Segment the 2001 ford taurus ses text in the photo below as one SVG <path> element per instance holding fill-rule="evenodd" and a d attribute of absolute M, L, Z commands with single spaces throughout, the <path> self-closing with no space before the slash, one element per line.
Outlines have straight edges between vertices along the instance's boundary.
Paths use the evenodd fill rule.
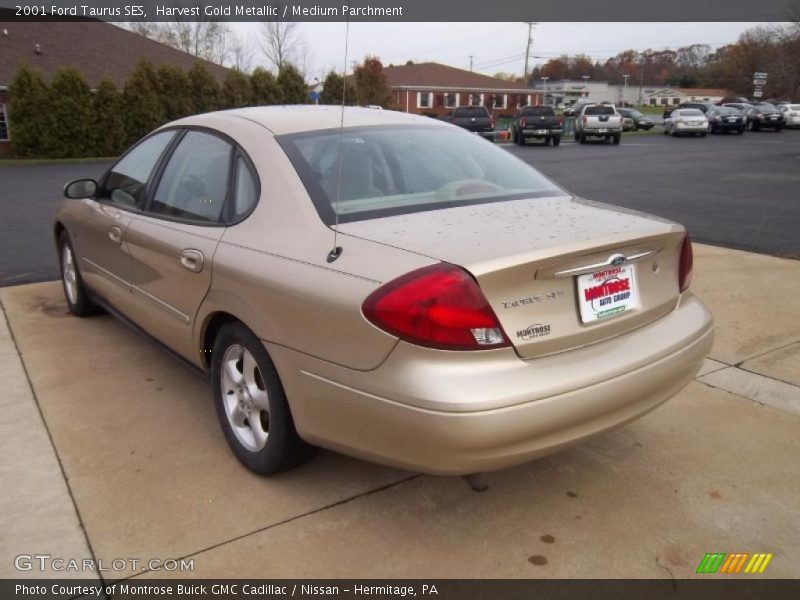
<path fill-rule="evenodd" d="M 347 108 L 342 128 L 337 107 L 268 107 L 210 113 L 173 122 L 136 143 L 98 182 L 83 179 L 68 184 L 54 224 L 67 302 L 74 315 L 89 315 L 100 304 L 210 375 L 218 416 L 228 443 L 242 464 L 265 475 L 301 462 L 311 444 L 382 463 L 438 474 L 465 474 L 501 468 L 529 460 L 641 416 L 675 394 L 692 379 L 713 342 L 712 316 L 690 290 L 692 247 L 684 228 L 669 221 L 573 197 L 500 147 L 450 124 L 390 111 Z"/>

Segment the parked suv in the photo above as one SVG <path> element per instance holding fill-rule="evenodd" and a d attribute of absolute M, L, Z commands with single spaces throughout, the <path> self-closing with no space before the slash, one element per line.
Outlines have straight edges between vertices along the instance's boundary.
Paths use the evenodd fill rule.
<path fill-rule="evenodd" d="M 548 106 L 526 106 L 516 115 L 512 127 L 512 139 L 516 144 L 524 145 L 529 138 L 543 139 L 546 145 L 552 144 L 558 147 L 561 139 L 561 126 L 553 108 Z"/>
<path fill-rule="evenodd" d="M 619 144 L 622 136 L 622 118 L 617 112 L 614 106 L 609 104 L 585 104 L 576 115 L 575 124 L 575 140 L 584 144 L 588 137 L 601 137 L 609 141 L 613 139 L 613 144 Z"/>
<path fill-rule="evenodd" d="M 494 139 L 495 135 L 495 121 L 486 107 L 482 106 L 457 107 L 449 117 L 449 122 L 486 138 Z"/>

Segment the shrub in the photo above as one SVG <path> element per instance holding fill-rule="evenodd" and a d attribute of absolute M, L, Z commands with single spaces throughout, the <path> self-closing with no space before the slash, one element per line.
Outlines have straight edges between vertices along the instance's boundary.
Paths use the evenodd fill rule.
<path fill-rule="evenodd" d="M 150 61 L 142 60 L 137 65 L 125 84 L 123 94 L 125 125 L 127 138 L 126 145 L 133 143 L 166 121 L 166 117 L 159 91 L 159 83 L 157 75 Z"/>
<path fill-rule="evenodd" d="M 73 68 L 64 68 L 56 70 L 49 88 L 48 114 L 50 125 L 50 139 L 49 156 L 55 158 L 71 158 L 87 156 L 94 151 L 94 135 L 91 90 L 80 71 Z"/>
<path fill-rule="evenodd" d="M 185 72 L 179 68 L 171 65 L 162 65 L 157 69 L 158 90 L 164 112 L 165 120 L 170 121 L 190 115 L 193 111 L 193 101 L 189 78 Z"/>
<path fill-rule="evenodd" d="M 340 105 L 342 101 L 343 88 L 346 80 L 346 93 L 345 102 L 348 106 L 355 104 L 357 100 L 356 90 L 351 79 L 345 80 L 342 76 L 332 70 L 326 77 L 323 84 L 323 89 L 320 99 L 320 104 Z"/>
<path fill-rule="evenodd" d="M 222 92 L 224 108 L 238 108 L 252 105 L 250 82 L 248 76 L 238 70 L 232 69 L 226 75 L 222 88 Z"/>
<path fill-rule="evenodd" d="M 10 86 L 9 125 L 12 148 L 18 157 L 40 157 L 47 156 L 50 148 L 50 125 L 48 115 L 48 107 L 49 93 L 48 88 L 39 72 L 31 70 L 24 62 L 17 70 Z"/>
<path fill-rule="evenodd" d="M 123 151 L 126 140 L 125 124 L 123 118 L 123 110 L 122 95 L 111 80 L 104 77 L 100 82 L 94 95 L 92 104 L 94 112 L 93 125 L 93 136 L 94 145 L 92 154 L 96 156 L 115 156 Z"/>
<path fill-rule="evenodd" d="M 283 94 L 278 82 L 272 73 L 266 70 L 261 67 L 257 67 L 253 72 L 250 78 L 252 93 L 252 103 L 255 105 L 272 105 L 281 104 L 283 100 Z"/>
<path fill-rule="evenodd" d="M 290 63 L 285 61 L 278 74 L 277 81 L 282 91 L 283 97 L 283 102 L 287 104 L 304 104 L 309 102 L 307 87 L 305 82 L 299 71 Z"/>
<path fill-rule="evenodd" d="M 221 90 L 216 80 L 209 72 L 202 63 L 198 61 L 189 71 L 187 75 L 190 95 L 192 103 L 192 110 L 194 114 L 198 114 L 218 110 L 221 105 Z"/>

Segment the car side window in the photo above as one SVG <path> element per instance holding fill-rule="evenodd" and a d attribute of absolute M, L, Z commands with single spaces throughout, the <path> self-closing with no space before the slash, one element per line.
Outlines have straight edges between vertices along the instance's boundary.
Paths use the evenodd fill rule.
<path fill-rule="evenodd" d="M 258 200 L 258 186 L 253 173 L 244 158 L 240 156 L 236 158 L 236 172 L 235 185 L 233 199 L 233 220 L 235 221 L 246 215 L 251 210 Z"/>
<path fill-rule="evenodd" d="M 218 223 L 221 219 L 227 196 L 231 153 L 233 149 L 229 143 L 214 135 L 197 131 L 189 131 L 175 148 L 163 172 L 149 207 L 149 212 L 176 218 L 212 223 Z"/>
<path fill-rule="evenodd" d="M 163 131 L 149 137 L 137 145 L 113 166 L 104 179 L 102 187 L 98 194 L 98 198 L 109 201 L 124 207 L 133 208 L 142 205 L 146 193 L 147 183 L 156 164 L 166 148 L 175 136 L 175 131 Z"/>

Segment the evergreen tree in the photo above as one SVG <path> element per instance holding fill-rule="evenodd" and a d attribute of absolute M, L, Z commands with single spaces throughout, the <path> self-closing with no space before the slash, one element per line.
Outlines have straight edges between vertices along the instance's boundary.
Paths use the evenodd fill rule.
<path fill-rule="evenodd" d="M 295 66 L 288 62 L 284 62 L 278 74 L 277 81 L 283 93 L 283 102 L 286 104 L 305 104 L 309 102 L 307 87 L 305 82 L 302 76 Z"/>
<path fill-rule="evenodd" d="M 214 111 L 219 109 L 221 105 L 221 92 L 218 83 L 201 62 L 197 61 L 193 67 L 187 74 L 192 105 L 192 113 L 197 114 Z"/>
<path fill-rule="evenodd" d="M 189 79 L 185 72 L 174 66 L 165 64 L 160 66 L 157 71 L 157 75 L 159 83 L 159 92 L 166 120 L 170 121 L 190 115 L 193 111 L 193 102 Z"/>
<path fill-rule="evenodd" d="M 250 81 L 247 75 L 235 69 L 230 69 L 226 75 L 222 90 L 224 108 L 238 108 L 252 105 L 251 90 Z"/>
<path fill-rule="evenodd" d="M 92 93 L 81 72 L 74 68 L 61 68 L 56 71 L 49 88 L 48 116 L 50 124 L 50 141 L 49 156 L 53 158 L 72 158 L 88 156 L 93 150 L 94 134 L 92 103 Z"/>
<path fill-rule="evenodd" d="M 125 124 L 123 118 L 123 112 L 122 95 L 111 80 L 104 77 L 100 82 L 93 97 L 94 123 L 94 146 L 92 154 L 96 156 L 116 156 L 123 150 L 126 139 Z"/>
<path fill-rule="evenodd" d="M 321 104 L 338 105 L 342 104 L 342 98 L 343 88 L 346 81 L 346 92 L 345 103 L 350 106 L 357 102 L 356 90 L 351 78 L 346 80 L 340 75 L 334 71 L 329 72 L 324 81 L 320 101 Z"/>
<path fill-rule="evenodd" d="M 133 143 L 157 127 L 166 122 L 166 115 L 160 98 L 158 76 L 150 61 L 142 60 L 138 64 L 125 83 L 123 94 L 125 126 L 127 137 L 126 145 Z"/>
<path fill-rule="evenodd" d="M 261 67 L 257 67 L 253 72 L 250 78 L 252 93 L 252 101 L 254 105 L 272 105 L 281 104 L 283 99 L 282 91 L 274 75 Z"/>
<path fill-rule="evenodd" d="M 31 70 L 24 62 L 18 68 L 10 86 L 9 126 L 12 147 L 16 155 L 20 157 L 46 157 L 50 147 L 50 123 L 48 117 L 48 105 L 49 95 L 48 88 L 39 72 Z"/>

